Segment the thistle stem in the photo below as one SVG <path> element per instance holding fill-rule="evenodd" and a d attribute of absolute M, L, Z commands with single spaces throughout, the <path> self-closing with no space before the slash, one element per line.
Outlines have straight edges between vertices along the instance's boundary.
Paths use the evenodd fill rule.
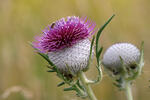
<path fill-rule="evenodd" d="M 125 91 L 127 98 L 127 100 L 133 100 L 132 91 L 130 82 L 127 82 L 125 87 Z"/>
<path fill-rule="evenodd" d="M 82 83 L 85 89 L 90 100 L 97 100 L 97 99 L 94 94 L 91 88 L 90 84 L 88 84 L 88 81 L 86 80 L 88 80 L 84 73 L 84 72 L 81 71 L 78 75 L 79 75 L 80 80 Z"/>

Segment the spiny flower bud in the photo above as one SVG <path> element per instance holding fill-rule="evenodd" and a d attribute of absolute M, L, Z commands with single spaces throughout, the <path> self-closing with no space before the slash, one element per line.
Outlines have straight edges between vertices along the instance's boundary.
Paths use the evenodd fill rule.
<path fill-rule="evenodd" d="M 115 44 L 108 48 L 104 54 L 103 59 L 103 63 L 104 67 L 110 70 L 114 73 L 118 73 L 118 72 L 121 68 L 122 67 L 122 63 L 121 58 L 123 61 L 124 66 L 131 68 L 135 68 L 136 66 L 137 63 L 138 65 L 140 58 L 140 52 L 138 48 L 133 45 L 129 43 L 118 43 L 116 44 Z"/>
<path fill-rule="evenodd" d="M 71 47 L 65 48 L 59 51 L 54 52 L 50 52 L 48 53 L 49 59 L 51 59 L 52 62 L 57 66 L 60 71 L 67 74 L 68 72 L 69 74 L 68 70 L 69 70 L 74 74 L 81 70 L 85 69 L 87 65 L 89 57 L 90 51 L 90 45 L 91 43 L 89 39 L 83 39 L 85 40 L 81 40 L 77 43 Z"/>
<path fill-rule="evenodd" d="M 59 71 L 63 73 L 64 74 L 71 74 L 71 73 L 75 74 L 80 71 L 85 69 L 87 66 L 90 53 L 90 48 L 91 42 L 89 39 L 92 35 L 96 31 L 95 28 L 96 25 L 88 20 L 85 19 L 87 18 L 81 18 L 73 16 L 69 17 L 60 19 L 46 28 L 43 32 L 42 36 L 38 37 L 36 42 L 33 42 L 33 46 L 39 50 L 40 52 L 48 54 L 50 60 L 55 64 Z"/>

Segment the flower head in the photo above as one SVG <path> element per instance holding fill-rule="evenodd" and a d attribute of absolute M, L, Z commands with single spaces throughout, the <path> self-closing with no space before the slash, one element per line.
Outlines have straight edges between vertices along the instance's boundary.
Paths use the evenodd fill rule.
<path fill-rule="evenodd" d="M 57 51 L 67 47 L 70 47 L 75 44 L 79 41 L 88 37 L 95 32 L 94 27 L 95 29 L 95 24 L 91 23 L 88 19 L 88 21 L 86 21 L 86 18 L 81 18 L 73 16 L 70 17 L 70 16 L 65 19 L 66 18 L 63 18 L 53 23 L 44 30 L 42 36 L 35 39 L 38 41 L 33 42 L 34 47 L 39 49 L 42 52 L 47 53 L 45 52 Z"/>
<path fill-rule="evenodd" d="M 134 65 L 139 62 L 140 58 L 140 53 L 139 49 L 138 49 L 133 45 L 129 43 L 118 43 L 116 44 L 115 44 L 108 48 L 104 54 L 103 59 L 103 64 L 105 68 L 106 66 L 106 68 L 116 72 L 117 71 L 122 67 L 122 66 L 121 57 L 123 61 L 123 62 L 126 67 L 137 67 L 135 66 Z"/>
<path fill-rule="evenodd" d="M 73 16 L 65 18 L 63 18 L 53 23 L 44 30 L 41 36 L 36 38 L 37 41 L 33 42 L 33 46 L 43 53 L 47 53 L 49 57 L 49 58 L 56 66 L 62 73 L 69 74 L 70 72 L 74 74 L 78 73 L 77 72 L 86 68 L 88 61 L 90 52 L 90 48 L 91 42 L 88 37 L 89 37 L 96 31 L 95 28 L 95 24 L 90 22 L 89 20 L 86 20 L 86 18 L 81 18 Z"/>

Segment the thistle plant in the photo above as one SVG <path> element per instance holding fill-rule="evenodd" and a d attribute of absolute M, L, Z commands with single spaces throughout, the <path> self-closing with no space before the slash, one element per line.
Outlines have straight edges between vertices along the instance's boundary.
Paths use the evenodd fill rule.
<path fill-rule="evenodd" d="M 143 54 L 143 43 L 144 45 L 143 41 L 141 45 L 141 50 L 140 50 L 136 47 L 133 45 L 129 43 L 119 43 L 115 44 L 108 48 L 104 54 L 102 64 L 103 62 L 104 67 L 107 72 L 112 78 L 114 80 L 114 84 L 122 90 L 124 90 L 126 91 L 127 99 L 129 100 L 133 100 L 131 89 L 131 85 L 133 81 L 134 80 L 141 74 L 143 65 L 144 65 Z"/>
<path fill-rule="evenodd" d="M 58 84 L 58 87 L 68 83 L 69 87 L 68 88 L 64 88 L 64 91 L 75 91 L 78 97 L 84 98 L 88 97 L 91 100 L 97 100 L 90 86 L 100 81 L 102 78 L 101 62 L 100 57 L 102 51 L 102 47 L 100 46 L 98 40 L 99 42 L 100 35 L 104 29 L 112 19 L 114 15 L 97 31 L 96 26 L 96 24 L 92 22 L 85 17 L 86 18 L 81 18 L 74 16 L 70 16 L 66 18 L 63 18 L 53 23 L 46 28 L 41 35 L 41 36 L 36 37 L 35 41 L 32 44 L 33 48 L 35 48 L 36 52 L 45 59 L 48 63 L 48 68 L 49 68 L 48 72 L 56 72 L 57 76 L 62 80 L 62 82 Z M 96 67 L 98 71 L 98 76 L 96 80 L 89 80 L 84 73 L 86 71 L 90 68 L 90 64 L 92 61 L 94 56 L 94 52 L 95 52 L 97 61 L 97 63 Z M 96 48 L 94 51 L 94 46 L 96 46 Z"/>

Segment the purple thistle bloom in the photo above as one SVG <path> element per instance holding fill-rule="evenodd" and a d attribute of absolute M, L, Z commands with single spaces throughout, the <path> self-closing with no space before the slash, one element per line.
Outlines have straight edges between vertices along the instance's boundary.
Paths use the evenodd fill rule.
<path fill-rule="evenodd" d="M 41 36 L 37 37 L 36 36 L 36 41 L 34 42 L 33 43 L 34 48 L 38 49 L 39 51 L 43 53 L 47 53 L 47 54 L 49 58 L 56 66 L 60 71 L 66 75 L 70 74 L 70 70 L 71 72 L 71 73 L 75 74 L 80 71 L 86 69 L 88 62 L 90 51 L 91 42 L 88 37 L 92 36 L 92 34 L 96 32 L 95 27 L 96 25 L 85 18 L 81 18 L 73 16 L 70 17 L 64 18 L 63 18 L 53 23 L 44 30 Z"/>
<path fill-rule="evenodd" d="M 59 20 L 54 23 L 53 23 L 45 29 L 40 37 L 36 37 L 36 41 L 34 43 L 33 41 L 33 46 L 39 50 L 43 53 L 51 52 L 60 50 L 67 47 L 70 47 L 75 44 L 79 41 L 86 38 L 90 37 L 96 30 L 94 30 L 96 25 L 96 24 L 91 22 L 85 18 L 81 18 L 73 16 L 70 16 L 65 19 L 66 18 L 63 18 Z"/>

